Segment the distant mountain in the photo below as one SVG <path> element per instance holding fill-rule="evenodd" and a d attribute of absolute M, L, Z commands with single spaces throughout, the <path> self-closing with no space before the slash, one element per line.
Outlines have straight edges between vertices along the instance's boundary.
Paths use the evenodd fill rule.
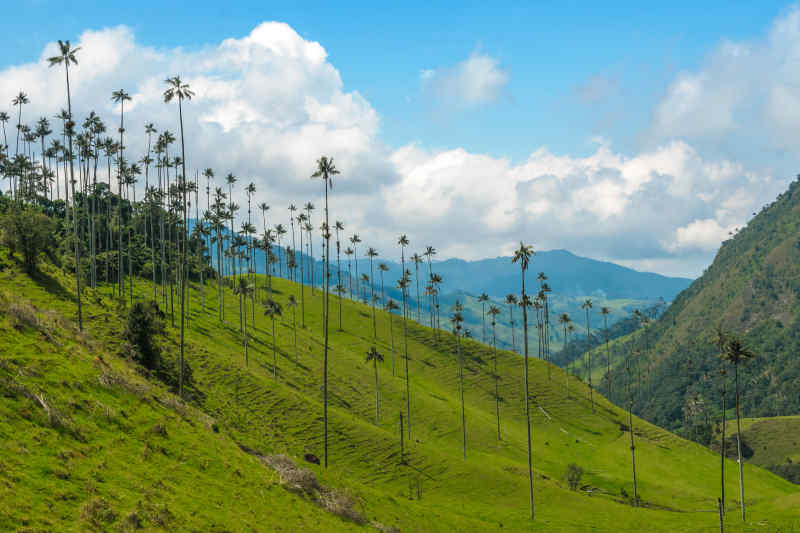
<path fill-rule="evenodd" d="M 671 300 L 691 283 L 691 279 L 668 277 L 653 273 L 641 272 L 612 263 L 577 256 L 566 250 L 538 251 L 530 266 L 529 277 L 532 282 L 538 272 L 545 272 L 553 292 L 568 296 L 598 295 L 610 299 L 632 298 L 639 299 L 659 299 Z M 491 296 L 500 297 L 510 293 L 518 293 L 520 281 L 519 266 L 511 263 L 511 257 L 499 257 L 492 259 L 469 261 L 450 259 L 435 263 L 436 269 L 444 278 L 443 293 L 459 290 L 472 293 L 485 292 Z"/>

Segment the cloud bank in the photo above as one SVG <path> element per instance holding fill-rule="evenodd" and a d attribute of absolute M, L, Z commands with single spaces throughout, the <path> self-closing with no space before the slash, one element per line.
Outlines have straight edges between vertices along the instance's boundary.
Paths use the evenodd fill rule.
<path fill-rule="evenodd" d="M 177 109 L 163 103 L 164 79 L 179 73 L 197 94 L 184 110 L 189 169 L 214 168 L 218 183 L 229 172 L 257 186 L 256 201 L 271 204 L 270 221 L 288 224 L 288 204 L 316 203 L 316 226 L 321 215 L 322 185 L 309 179 L 319 155 L 332 155 L 342 173 L 335 183 L 330 216 L 344 222 L 347 234 L 358 232 L 367 244 L 394 258 L 397 233 L 408 233 L 415 251 L 433 244 L 443 257 L 481 258 L 506 254 L 522 239 L 540 249 L 563 248 L 581 254 L 672 274 L 697 275 L 732 228 L 742 225 L 756 208 L 774 198 L 788 182 L 771 173 L 718 154 L 705 156 L 696 143 L 760 121 L 792 130 L 800 129 L 800 106 L 791 84 L 800 82 L 790 60 L 800 54 L 800 17 L 796 10 L 777 22 L 766 42 L 755 44 L 723 43 L 699 72 L 681 74 L 670 86 L 655 112 L 650 148 L 633 155 L 618 154 L 607 142 L 600 141 L 593 153 L 583 156 L 559 155 L 539 146 L 520 162 L 461 149 L 433 150 L 418 144 L 390 148 L 379 141 L 379 113 L 357 91 L 345 92 L 339 71 L 332 65 L 322 44 L 304 39 L 285 23 L 261 23 L 246 37 L 232 38 L 197 49 L 156 49 L 138 42 L 129 28 L 117 27 L 85 32 L 79 38 L 79 65 L 71 71 L 73 109 L 79 120 L 93 109 L 103 117 L 110 132 L 116 132 L 119 110 L 110 100 L 111 92 L 122 87 L 134 97 L 126 109 L 126 152 L 131 159 L 141 159 L 145 150 L 144 124 L 151 122 L 160 130 L 177 131 Z M 476 53 L 453 67 L 422 72 L 423 89 L 466 110 L 496 100 L 511 78 L 493 57 Z M 12 66 L 0 72 L 0 108 L 10 110 L 11 98 L 23 89 L 32 102 L 23 108 L 23 121 L 31 124 L 41 116 L 53 117 L 66 104 L 62 70 L 47 67 L 46 58 L 55 53 L 55 43 L 48 43 L 37 62 Z M 766 64 L 781 71 L 783 80 L 756 83 Z M 745 107 L 745 97 L 761 98 L 755 113 Z M 234 192 L 234 200 L 245 207 L 245 195 Z"/>

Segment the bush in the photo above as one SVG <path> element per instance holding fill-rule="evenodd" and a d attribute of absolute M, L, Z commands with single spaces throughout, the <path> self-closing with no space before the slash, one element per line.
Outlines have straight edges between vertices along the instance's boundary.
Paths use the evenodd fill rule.
<path fill-rule="evenodd" d="M 161 352 L 155 338 L 164 332 L 164 314 L 154 301 L 147 302 L 136 302 L 130 309 L 125 333 L 125 337 L 133 349 L 135 360 L 150 370 L 157 370 L 161 364 Z"/>
<path fill-rule="evenodd" d="M 22 254 L 24 267 L 28 273 L 35 271 L 38 258 L 41 252 L 46 251 L 50 248 L 52 241 L 52 235 L 55 229 L 55 224 L 53 220 L 32 207 L 18 208 L 9 210 L 0 220 L 0 229 L 2 229 L 2 239 L 4 244 L 9 247 L 12 253 L 18 251 Z"/>
<path fill-rule="evenodd" d="M 583 468 L 579 466 L 574 463 L 570 463 L 567 468 L 567 481 L 569 486 L 572 491 L 577 490 L 580 485 L 580 482 L 584 472 Z"/>

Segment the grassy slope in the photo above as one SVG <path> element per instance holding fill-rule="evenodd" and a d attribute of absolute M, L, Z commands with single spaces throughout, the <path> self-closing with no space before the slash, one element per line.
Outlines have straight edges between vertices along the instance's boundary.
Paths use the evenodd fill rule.
<path fill-rule="evenodd" d="M 743 440 L 751 447 L 754 453 L 749 462 L 763 467 L 785 463 L 788 457 L 793 463 L 800 462 L 800 416 L 781 416 L 783 417 L 760 418 L 742 418 L 741 427 Z M 729 435 L 734 435 L 736 431 L 736 419 L 727 421 L 726 426 Z"/>
<path fill-rule="evenodd" d="M 234 444 L 238 442 L 265 453 L 322 454 L 321 415 L 321 298 L 306 291 L 306 329 L 298 327 L 299 365 L 293 362 L 291 312 L 287 307 L 277 324 L 278 380 L 273 379 L 271 322 L 257 311 L 247 368 L 238 330 L 238 304 L 233 294 L 226 293 L 227 326 L 218 323 L 213 287 L 206 289 L 207 313 L 202 313 L 194 290 L 186 359 L 192 366 L 199 396 L 192 407 L 183 407 L 162 388 L 139 378 L 118 354 L 122 327 L 108 300 L 89 291 L 84 303 L 88 334 L 77 336 L 66 318 L 75 311 L 68 298 L 73 282 L 51 268 L 49 281 L 34 281 L 9 265 L 0 275 L 0 287 L 13 302 L 23 295 L 58 323 L 53 343 L 36 330 L 17 332 L 4 319 L 0 341 L 3 378 L 46 393 L 49 401 L 70 417 L 78 433 L 50 428 L 41 409 L 22 394 L 5 393 L 0 409 L 0 498 L 7 503 L 0 512 L 0 529 L 13 529 L 26 524 L 39 529 L 80 530 L 87 526 L 80 516 L 85 502 L 103 496 L 117 513 L 116 524 L 136 508 L 150 528 L 165 514 L 173 529 L 210 530 L 213 523 L 226 530 L 348 530 L 356 527 L 277 487 L 275 476 Z M 537 516 L 533 527 L 527 518 L 527 484 L 521 359 L 507 352 L 499 353 L 503 441 L 497 441 L 489 350 L 473 341 L 464 342 L 469 457 L 462 459 L 457 375 L 452 338 L 444 333 L 439 343 L 428 329 L 409 323 L 413 442 L 407 445 L 409 466 L 399 466 L 398 414 L 405 404 L 401 365 L 402 322 L 395 316 L 396 374 L 393 378 L 387 315 L 378 312 L 378 348 L 387 358 L 379 370 L 381 386 L 381 422 L 375 426 L 373 369 L 364 363 L 364 354 L 372 343 L 372 321 L 369 307 L 344 301 L 344 333 L 332 326 L 330 360 L 330 469 L 311 466 L 325 484 L 351 490 L 361 498 L 367 517 L 409 531 L 583 530 L 593 525 L 597 531 L 640 530 L 644 522 L 650 531 L 709 530 L 716 525 L 713 506 L 718 492 L 718 462 L 711 452 L 641 421 L 636 421 L 639 491 L 650 508 L 635 509 L 619 501 L 620 488 L 631 492 L 628 433 L 620 429 L 626 415 L 599 396 L 597 414 L 592 415 L 584 387 L 574 380 L 570 382 L 571 398 L 565 398 L 563 371 L 553 366 L 550 381 L 545 364 L 531 359 Z M 760 468 L 746 466 L 750 523 L 800 528 L 792 510 L 800 506 L 800 490 Z M 585 483 L 594 489 L 593 495 L 568 490 L 563 479 L 569 461 L 586 468 Z M 130 385 L 99 385 L 106 363 Z M 299 296 L 299 286 L 276 279 L 277 299 L 284 303 L 290 291 Z M 735 463 L 727 462 L 728 496 L 736 496 Z M 409 482 L 421 481 L 422 499 L 409 500 Z M 167 349 L 174 357 L 178 328 L 168 331 Z M 331 318 L 338 324 L 337 300 L 331 297 Z M 159 422 L 167 427 L 166 438 L 153 429 Z M 151 291 L 144 281 L 137 282 L 142 295 Z M 734 513 L 728 514 L 731 531 L 738 523 Z M 221 431 L 209 429 L 213 419 Z M 170 513 L 158 510 L 162 501 Z"/>

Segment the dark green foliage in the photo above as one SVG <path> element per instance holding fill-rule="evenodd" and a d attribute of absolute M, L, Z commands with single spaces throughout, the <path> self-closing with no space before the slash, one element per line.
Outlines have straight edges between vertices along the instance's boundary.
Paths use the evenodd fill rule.
<path fill-rule="evenodd" d="M 129 310 L 127 324 L 125 332 L 125 337 L 132 347 L 135 360 L 150 370 L 157 370 L 161 365 L 161 350 L 157 342 L 157 336 L 163 334 L 165 326 L 164 321 L 165 316 L 156 303 L 152 301 L 140 302 L 135 303 Z"/>
<path fill-rule="evenodd" d="M 567 468 L 567 481 L 570 488 L 573 491 L 578 489 L 580 485 L 580 482 L 584 472 L 583 468 L 574 463 L 570 463 Z"/>
<path fill-rule="evenodd" d="M 768 469 L 777 475 L 782 477 L 795 484 L 800 484 L 800 464 L 788 462 L 784 464 L 768 466 Z"/>
<path fill-rule="evenodd" d="M 22 255 L 24 265 L 27 272 L 33 272 L 36 268 L 37 261 L 40 254 L 52 247 L 53 235 L 56 226 L 55 221 L 31 206 L 23 208 L 13 208 L 7 211 L 0 221 L 0 228 L 2 232 L 2 241 L 13 253 L 18 252 Z"/>

